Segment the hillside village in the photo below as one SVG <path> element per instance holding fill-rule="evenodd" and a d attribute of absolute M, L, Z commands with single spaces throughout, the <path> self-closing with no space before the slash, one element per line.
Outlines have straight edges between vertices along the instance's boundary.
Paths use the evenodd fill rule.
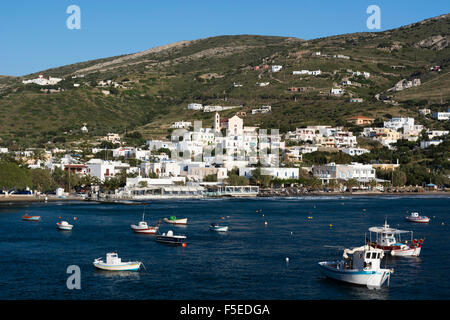
<path fill-rule="evenodd" d="M 132 146 L 124 142 L 119 134 L 111 133 L 98 139 L 97 146 L 90 150 L 82 149 L 65 150 L 57 148 L 50 150 L 30 150 L 11 152 L 6 148 L 0 148 L 0 153 L 25 164 L 32 170 L 47 170 L 53 173 L 58 170 L 67 175 L 67 187 L 58 190 L 60 195 L 70 193 L 70 176 L 77 178 L 73 181 L 86 182 L 78 186 L 72 181 L 72 188 L 76 187 L 84 197 L 105 197 L 109 199 L 134 199 L 158 197 L 250 196 L 261 194 L 259 187 L 294 185 L 300 187 L 296 192 L 306 193 L 313 190 L 348 192 L 356 190 L 386 191 L 390 187 L 401 186 L 401 182 L 378 177 L 377 170 L 394 172 L 400 167 L 399 159 L 394 163 L 362 163 L 355 161 L 348 163 L 330 163 L 305 165 L 304 156 L 322 151 L 329 153 L 341 153 L 353 158 L 370 153 L 369 149 L 360 147 L 356 135 L 342 127 L 334 127 L 325 125 L 301 127 L 281 135 L 277 129 L 267 130 L 244 125 L 244 120 L 237 115 L 230 118 L 221 118 L 219 112 L 215 112 L 213 127 L 203 127 L 201 121 L 193 123 L 181 121 L 173 124 L 175 129 L 168 140 L 153 139 L 145 141 L 145 146 Z M 355 116 L 348 119 L 351 124 L 365 126 L 358 137 L 375 142 L 390 150 L 396 150 L 398 141 L 420 142 L 420 149 L 433 148 L 448 140 L 449 130 L 430 130 L 422 125 L 417 125 L 414 118 L 394 118 L 384 122 L 383 127 L 371 127 L 375 119 L 362 116 Z M 432 189 L 443 188 L 430 182 L 415 187 Z M 89 130 L 84 123 L 80 131 L 87 134 Z M 3 193 L 14 192 L 3 187 Z M 435 116 L 438 122 L 444 119 Z M 193 108 L 191 103 L 186 108 Z M 35 190 L 26 193 L 39 192 Z"/>

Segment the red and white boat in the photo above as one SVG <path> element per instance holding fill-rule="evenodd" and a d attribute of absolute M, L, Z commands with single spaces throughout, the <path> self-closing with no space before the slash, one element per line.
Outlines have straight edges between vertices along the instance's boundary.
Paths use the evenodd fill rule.
<path fill-rule="evenodd" d="M 39 216 L 30 216 L 27 212 L 26 214 L 22 216 L 22 220 L 27 221 L 40 221 L 41 219 L 41 217 Z"/>
<path fill-rule="evenodd" d="M 412 212 L 410 216 L 406 216 L 405 219 L 410 222 L 421 223 L 428 223 L 430 220 L 430 218 L 426 216 L 420 216 L 418 212 Z"/>
<path fill-rule="evenodd" d="M 373 227 L 369 228 L 370 234 L 370 238 L 366 240 L 370 245 L 376 248 L 383 249 L 385 253 L 389 253 L 393 256 L 414 256 L 416 257 L 420 255 L 423 239 L 413 239 L 413 232 L 411 231 L 401 230 L 390 228 L 386 220 L 383 227 Z M 400 236 L 403 234 L 410 234 L 410 241 L 406 240 L 402 241 Z M 372 240 L 372 233 L 375 233 L 375 238 L 376 239 Z"/>
<path fill-rule="evenodd" d="M 135 233 L 154 234 L 158 231 L 159 227 L 160 226 L 149 226 L 144 220 L 145 212 L 145 208 L 144 210 L 142 219 L 143 220 L 139 222 L 138 225 L 131 225 L 131 227 Z"/>

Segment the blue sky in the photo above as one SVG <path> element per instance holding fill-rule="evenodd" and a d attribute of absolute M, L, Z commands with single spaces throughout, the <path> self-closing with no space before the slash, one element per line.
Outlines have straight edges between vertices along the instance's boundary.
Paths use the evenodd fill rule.
<path fill-rule="evenodd" d="M 368 5 L 379 5 L 381 12 L 381 31 L 394 28 L 446 13 L 450 12 L 450 1 L 446 0 L 419 1 L 411 0 L 343 0 L 339 1 L 323 0 L 282 0 L 274 1 L 258 0 L 125 0 L 43 0 L 37 1 L 13 0 L 1 0 L 0 5 L 0 75 L 24 75 L 53 67 L 94 59 L 141 51 L 149 48 L 182 40 L 190 40 L 220 35 L 250 34 L 288 36 L 309 39 L 345 33 L 374 31 L 367 28 L 366 21 L 369 16 L 366 12 Z M 68 5 L 78 5 L 81 10 L 81 30 L 69 30 L 66 26 L 66 21 L 69 16 L 66 12 Z"/>

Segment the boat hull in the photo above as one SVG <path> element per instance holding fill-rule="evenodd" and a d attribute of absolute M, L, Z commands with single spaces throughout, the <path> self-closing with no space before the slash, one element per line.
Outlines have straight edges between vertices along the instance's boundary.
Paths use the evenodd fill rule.
<path fill-rule="evenodd" d="M 430 219 L 427 217 L 406 217 L 405 220 L 409 222 L 420 223 L 429 223 Z"/>
<path fill-rule="evenodd" d="M 388 269 L 380 269 L 376 271 L 352 270 L 340 270 L 336 268 L 336 262 L 328 261 L 318 263 L 321 271 L 324 275 L 330 278 L 340 281 L 357 285 L 364 285 L 370 287 L 376 288 L 380 288 L 390 275 L 391 271 Z"/>
<path fill-rule="evenodd" d="M 22 216 L 22 220 L 27 221 L 40 221 L 41 217 L 39 216 Z"/>
<path fill-rule="evenodd" d="M 58 231 L 59 230 L 66 231 L 71 231 L 73 227 L 74 226 L 57 226 Z"/>
<path fill-rule="evenodd" d="M 162 243 L 172 245 L 183 245 L 184 242 L 185 244 L 186 239 L 185 237 L 181 238 L 177 237 L 170 237 L 159 235 L 156 237 L 156 241 Z"/>
<path fill-rule="evenodd" d="M 412 248 L 406 249 L 401 249 L 391 250 L 390 253 L 393 256 L 412 256 L 416 257 L 420 255 L 421 247 L 416 247 Z"/>
<path fill-rule="evenodd" d="M 227 232 L 228 230 L 228 226 L 221 226 L 219 227 L 210 227 L 210 231 L 219 232 Z"/>
<path fill-rule="evenodd" d="M 171 220 L 167 218 L 165 218 L 162 220 L 166 223 L 176 225 L 186 225 L 187 223 L 187 218 L 181 219 Z"/>
<path fill-rule="evenodd" d="M 382 246 L 372 242 L 371 245 L 372 246 L 376 248 L 382 249 L 385 253 L 388 253 L 393 256 L 418 256 L 420 255 L 421 247 L 415 246 L 417 247 L 410 247 L 406 245 L 398 246 Z"/>
<path fill-rule="evenodd" d="M 160 228 L 156 227 L 141 228 L 134 225 L 131 226 L 132 230 L 136 233 L 149 234 L 155 234 L 158 230 Z"/>
<path fill-rule="evenodd" d="M 103 262 L 94 262 L 93 265 L 98 269 L 110 271 L 138 271 L 140 267 L 141 263 L 142 262 L 131 262 L 125 263 L 118 265 L 109 265 Z"/>

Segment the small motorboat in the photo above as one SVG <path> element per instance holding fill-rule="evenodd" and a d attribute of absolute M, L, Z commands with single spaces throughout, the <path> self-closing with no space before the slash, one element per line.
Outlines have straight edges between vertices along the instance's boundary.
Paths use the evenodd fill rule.
<path fill-rule="evenodd" d="M 145 215 L 145 208 L 143 214 L 142 219 L 143 220 L 139 222 L 138 225 L 131 225 L 131 227 L 135 233 L 154 234 L 158 231 L 159 227 L 160 226 L 149 226 L 146 221 L 145 223 L 144 217 Z"/>
<path fill-rule="evenodd" d="M 122 262 L 121 258 L 118 257 L 117 253 L 114 252 L 106 254 L 106 262 L 104 262 L 102 258 L 98 258 L 94 260 L 93 265 L 97 268 L 102 270 L 115 271 L 138 271 L 142 263 L 143 262 L 136 261 Z"/>
<path fill-rule="evenodd" d="M 22 215 L 22 220 L 27 221 L 40 221 L 41 219 L 41 217 L 39 216 L 31 216 L 27 214 L 26 213 L 23 217 Z"/>
<path fill-rule="evenodd" d="M 215 223 L 212 223 L 209 228 L 211 230 L 209 231 L 222 232 L 227 232 L 228 230 L 228 226 L 220 226 Z"/>
<path fill-rule="evenodd" d="M 187 223 L 187 218 L 179 219 L 178 219 L 174 216 L 170 216 L 170 218 L 164 218 L 163 221 L 169 224 L 175 224 L 186 225 Z"/>
<path fill-rule="evenodd" d="M 318 263 L 321 271 L 327 277 L 337 280 L 358 285 L 364 285 L 371 289 L 379 289 L 387 279 L 389 284 L 390 277 L 394 270 L 392 269 L 384 269 L 379 266 L 384 255 L 383 249 L 374 248 L 368 245 L 352 249 L 345 249 L 343 255 L 343 259 L 336 261 L 324 261 Z"/>
<path fill-rule="evenodd" d="M 401 230 L 390 228 L 386 220 L 383 227 L 373 227 L 369 228 L 370 236 L 369 240 L 367 238 L 367 243 L 376 248 L 382 249 L 385 253 L 389 253 L 393 256 L 412 256 L 416 257 L 420 255 L 423 239 L 418 239 L 420 240 L 413 239 L 413 232 L 411 231 Z M 403 234 L 410 234 L 410 244 L 408 244 L 408 240 L 402 241 L 400 236 Z M 372 240 L 372 233 L 375 233 L 375 240 Z"/>
<path fill-rule="evenodd" d="M 182 235 L 174 235 L 172 230 L 170 230 L 166 233 L 163 233 L 156 236 L 156 241 L 162 243 L 176 245 L 181 245 L 185 246 L 185 242 L 187 238 L 186 236 Z"/>
<path fill-rule="evenodd" d="M 65 231 L 71 231 L 73 227 L 74 226 L 70 224 L 66 221 L 60 221 L 62 222 L 57 222 L 57 229 Z"/>
<path fill-rule="evenodd" d="M 426 216 L 420 216 L 418 212 L 412 212 L 410 215 L 405 217 L 406 220 L 410 222 L 421 223 L 428 223 L 430 220 L 430 218 Z"/>

